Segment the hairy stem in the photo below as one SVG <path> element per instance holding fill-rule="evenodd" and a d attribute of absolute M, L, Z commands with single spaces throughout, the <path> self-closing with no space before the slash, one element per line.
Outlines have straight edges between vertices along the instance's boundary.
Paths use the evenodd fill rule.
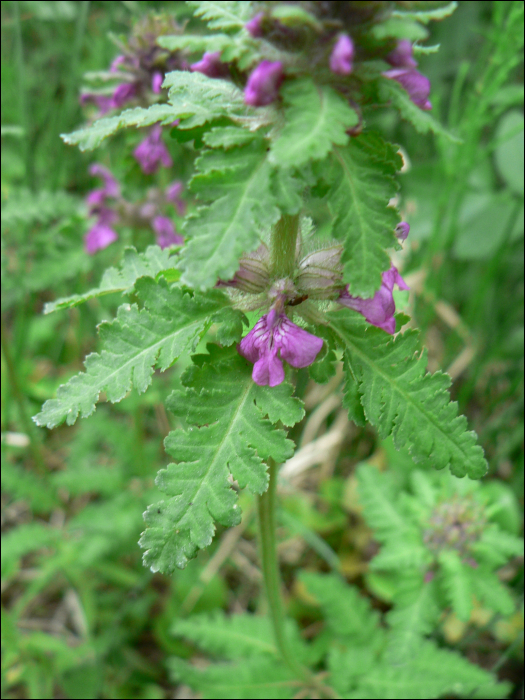
<path fill-rule="evenodd" d="M 294 273 L 295 263 L 297 238 L 299 230 L 299 215 L 283 215 L 279 221 L 275 224 L 271 234 L 270 252 L 271 258 L 271 267 L 273 275 L 278 278 L 290 276 Z"/>

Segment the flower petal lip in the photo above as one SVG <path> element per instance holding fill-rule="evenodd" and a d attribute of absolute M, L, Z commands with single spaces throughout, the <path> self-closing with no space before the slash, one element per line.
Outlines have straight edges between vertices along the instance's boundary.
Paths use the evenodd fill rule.
<path fill-rule="evenodd" d="M 292 366 L 298 368 L 305 367 L 313 363 L 323 344 L 323 340 L 306 331 L 290 321 L 284 313 L 277 313 L 275 309 L 271 309 L 269 313 L 261 317 L 250 332 L 241 341 L 238 347 L 238 351 L 241 355 L 254 364 L 252 375 L 253 380 L 260 385 L 276 386 L 284 380 L 284 371 L 282 360 L 286 361 Z"/>
<path fill-rule="evenodd" d="M 417 106 L 424 110 L 429 110 L 433 107 L 428 99 L 431 87 L 429 79 L 414 69 L 408 68 L 393 68 L 383 73 L 384 76 L 397 82 L 407 91 L 412 102 Z"/>
<path fill-rule="evenodd" d="M 384 330 L 389 334 L 393 335 L 395 331 L 395 303 L 393 297 L 393 289 L 395 285 L 404 290 L 409 289 L 397 269 L 392 265 L 390 269 L 382 273 L 382 280 L 381 287 L 376 292 L 372 298 L 365 299 L 353 296 L 348 293 L 348 285 L 341 293 L 338 302 L 344 306 L 354 310 L 363 315 L 368 322 Z"/>

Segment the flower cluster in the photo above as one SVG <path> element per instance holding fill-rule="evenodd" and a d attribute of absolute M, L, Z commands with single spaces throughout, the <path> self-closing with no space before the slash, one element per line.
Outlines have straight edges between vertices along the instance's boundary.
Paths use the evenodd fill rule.
<path fill-rule="evenodd" d="M 338 243 L 329 244 L 318 250 L 303 252 L 298 246 L 295 272 L 289 277 L 274 279 L 271 275 L 269 248 L 263 242 L 257 250 L 242 256 L 238 271 L 231 280 L 218 282 L 218 286 L 229 289 L 234 305 L 245 310 L 269 308 L 240 343 L 238 350 L 241 355 L 254 364 L 252 376 L 256 384 L 274 386 L 284 381 L 283 360 L 295 368 L 305 367 L 313 363 L 323 345 L 323 340 L 308 332 L 290 320 L 289 315 L 295 313 L 308 321 L 312 314 L 312 303 L 319 301 L 332 301 L 362 314 L 369 323 L 391 334 L 395 332 L 395 304 L 393 296 L 394 285 L 404 290 L 409 289 L 398 271 L 393 265 L 383 273 L 381 285 L 372 298 L 366 299 L 350 295 L 343 281 L 341 259 L 343 248 Z M 399 240 L 405 240 L 409 231 L 409 224 L 401 221 L 395 232 Z"/>
<path fill-rule="evenodd" d="M 184 215 L 186 204 L 181 198 L 183 184 L 179 181 L 172 182 L 164 191 L 152 187 L 148 192 L 145 201 L 132 203 L 122 197 L 120 185 L 108 169 L 97 163 L 90 165 L 90 175 L 103 179 L 103 187 L 92 190 L 86 198 L 89 215 L 97 220 L 86 233 L 84 241 L 86 252 L 91 255 L 107 247 L 118 239 L 118 235 L 113 226 L 118 223 L 130 226 L 148 228 L 154 232 L 157 244 L 162 248 L 182 244 L 183 238 L 177 232 L 172 220 L 163 213 L 168 205 L 174 206 L 179 215 Z"/>

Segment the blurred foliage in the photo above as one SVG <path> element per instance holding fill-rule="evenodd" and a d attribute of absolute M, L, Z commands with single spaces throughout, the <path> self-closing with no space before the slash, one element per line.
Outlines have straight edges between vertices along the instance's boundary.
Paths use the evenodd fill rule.
<path fill-rule="evenodd" d="M 361 697 L 384 697 L 374 674 L 366 676 L 366 658 L 349 679 L 350 660 L 358 653 L 337 631 L 339 611 L 329 605 L 340 596 L 371 603 L 358 613 L 389 654 L 407 654 L 430 630 L 429 655 L 453 650 L 510 683 L 481 691 L 482 679 L 463 667 L 449 667 L 465 683 L 456 692 L 476 697 L 522 697 L 523 570 L 517 547 L 523 515 L 523 61 L 523 4 L 519 2 L 463 2 L 449 20 L 432 27 L 429 44 L 440 44 L 439 55 L 418 56 L 422 71 L 431 78 L 434 113 L 461 141 L 419 134 L 392 113 L 377 114 L 377 125 L 403 147 L 406 169 L 401 178 L 401 208 L 411 226 L 410 243 L 398 261 L 412 290 L 398 299 L 425 334 L 431 368 L 448 369 L 453 379 L 453 394 L 478 433 L 492 469 L 482 483 L 465 482 L 421 464 L 419 470 L 369 429 L 350 425 L 340 404 L 340 371 L 325 385 L 314 387 L 301 371 L 297 388 L 309 411 L 291 433 L 301 449 L 282 472 L 279 552 L 299 649 L 314 663 L 325 656 L 342 695 L 357 684 Z M 143 526 L 140 511 L 157 497 L 152 478 L 167 461 L 161 441 L 178 420 L 164 411 L 164 400 L 180 383 L 183 361 L 159 378 L 143 399 L 131 394 L 120 404 L 103 406 L 86 422 L 50 433 L 36 428 L 29 418 L 80 365 L 79 359 L 96 347 L 95 324 L 114 315 L 116 295 L 100 296 L 79 307 L 42 316 L 44 303 L 99 286 L 104 268 L 119 265 L 125 240 L 90 258 L 84 253 L 82 236 L 87 227 L 83 198 L 89 187 L 89 156 L 65 145 L 58 136 L 82 123 L 78 94 L 84 72 L 106 69 L 118 51 L 107 35 L 125 35 L 142 13 L 164 7 L 184 18 L 190 13 L 182 2 L 2 2 L 2 638 L 2 698 L 142 698 L 195 697 L 181 682 L 206 688 L 218 680 L 190 663 L 197 647 L 232 661 L 226 640 L 219 650 L 198 633 L 203 621 L 221 620 L 224 611 L 242 614 L 263 610 L 251 497 L 241 493 L 244 520 L 171 578 L 152 574 L 142 566 L 137 540 Z M 97 156 L 119 168 L 133 189 L 142 185 L 126 158 L 131 146 L 121 134 L 105 144 Z M 457 542 L 443 544 L 442 521 L 456 506 L 468 535 L 468 551 L 457 557 Z M 421 591 L 421 560 L 435 594 L 430 604 Z M 380 612 L 389 626 L 387 643 L 377 620 Z M 261 643 L 268 635 L 263 622 L 253 633 Z M 216 671 L 231 680 L 230 665 Z M 268 637 L 267 664 L 275 652 Z M 454 692 L 437 684 L 429 692 Z M 264 677 L 263 663 L 252 672 Z M 250 654 L 237 648 L 235 658 Z"/>

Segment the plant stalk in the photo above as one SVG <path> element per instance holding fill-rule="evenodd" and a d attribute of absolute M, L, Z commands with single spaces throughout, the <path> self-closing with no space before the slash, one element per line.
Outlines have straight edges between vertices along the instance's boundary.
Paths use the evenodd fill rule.
<path fill-rule="evenodd" d="M 292 276 L 295 268 L 297 238 L 299 230 L 299 214 L 292 216 L 283 214 L 281 218 L 275 225 L 272 231 L 271 238 L 270 249 L 271 269 L 275 278 L 279 278 Z"/>
<path fill-rule="evenodd" d="M 284 624 L 285 620 L 280 588 L 281 584 L 276 547 L 276 524 L 275 520 L 276 498 L 277 466 L 271 458 L 269 464 L 269 483 L 268 490 L 258 497 L 258 509 L 260 540 L 260 550 L 264 582 L 277 649 L 280 653 L 283 660 L 296 676 L 309 683 L 312 677 L 309 671 L 298 662 L 287 638 Z"/>

